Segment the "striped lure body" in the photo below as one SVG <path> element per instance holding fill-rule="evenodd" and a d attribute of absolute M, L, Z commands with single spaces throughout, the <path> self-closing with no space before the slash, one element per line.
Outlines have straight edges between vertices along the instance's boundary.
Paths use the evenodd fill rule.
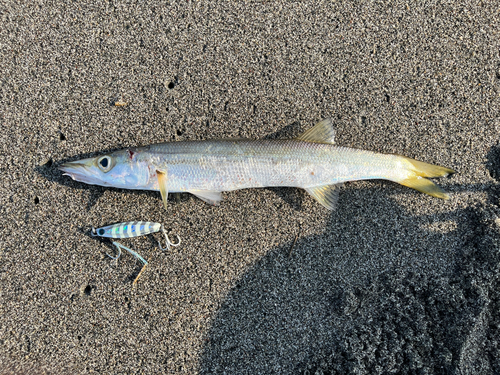
<path fill-rule="evenodd" d="M 119 223 L 95 229 L 93 229 L 93 235 L 109 238 L 127 238 L 143 236 L 152 233 L 160 232 L 162 224 L 158 223 L 139 221 L 132 221 L 128 222 Z"/>

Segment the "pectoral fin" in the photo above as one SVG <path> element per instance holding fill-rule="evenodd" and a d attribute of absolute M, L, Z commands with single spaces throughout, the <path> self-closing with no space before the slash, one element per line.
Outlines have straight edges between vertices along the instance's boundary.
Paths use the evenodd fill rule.
<path fill-rule="evenodd" d="M 221 200 L 222 202 L 222 197 L 221 192 L 217 191 L 201 190 L 191 190 L 188 192 L 196 196 L 202 200 L 210 204 L 214 205 L 218 205 Z"/>
<path fill-rule="evenodd" d="M 339 193 L 339 189 L 342 184 L 337 184 L 335 185 L 327 185 L 319 186 L 315 187 L 305 188 L 306 191 L 322 205 L 326 208 L 330 210 L 335 210 L 338 199 Z"/>
<path fill-rule="evenodd" d="M 159 188 L 164 205 L 165 209 L 167 209 L 168 189 L 168 183 L 167 174 L 166 172 L 162 172 L 157 170 L 156 172 L 158 180 Z"/>

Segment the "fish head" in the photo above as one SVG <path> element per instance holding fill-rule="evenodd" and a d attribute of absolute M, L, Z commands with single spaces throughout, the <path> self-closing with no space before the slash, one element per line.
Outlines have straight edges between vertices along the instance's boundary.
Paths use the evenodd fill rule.
<path fill-rule="evenodd" d="M 94 157 L 65 163 L 58 167 L 65 175 L 70 176 L 73 180 L 92 185 L 129 189 L 146 189 L 150 181 L 150 169 L 146 160 L 140 157 L 141 150 L 137 149 L 126 149 Z"/>

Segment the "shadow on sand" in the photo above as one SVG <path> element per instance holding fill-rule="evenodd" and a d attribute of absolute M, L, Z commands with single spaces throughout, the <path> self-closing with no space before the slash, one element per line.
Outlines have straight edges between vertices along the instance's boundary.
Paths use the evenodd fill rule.
<path fill-rule="evenodd" d="M 363 191 L 361 200 L 359 190 L 346 190 L 341 195 L 342 213 L 334 211 L 323 234 L 299 239 L 291 249 L 292 242 L 273 249 L 244 275 L 226 297 L 213 321 L 201 361 L 201 373 L 254 374 L 260 373 L 357 374 L 394 373 L 447 374 L 500 373 L 499 352 L 496 341 L 500 334 L 500 280 L 498 266 L 500 260 L 498 224 L 494 221 L 500 216 L 498 204 L 500 196 L 498 184 L 486 186 L 452 187 L 451 191 L 478 190 L 488 192 L 490 204 L 456 211 L 415 217 L 379 191 Z M 493 148 L 489 154 L 488 170 L 495 179 L 500 177 L 499 148 Z"/>

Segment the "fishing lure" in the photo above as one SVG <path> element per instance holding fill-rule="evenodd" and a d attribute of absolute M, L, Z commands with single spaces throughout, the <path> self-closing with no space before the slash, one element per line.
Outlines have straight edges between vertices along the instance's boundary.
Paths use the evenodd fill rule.
<path fill-rule="evenodd" d="M 130 222 L 126 222 L 114 224 L 99 228 L 92 228 L 91 235 L 108 238 L 126 238 L 137 237 L 161 231 L 164 235 L 166 240 L 166 246 L 162 248 L 161 242 L 158 241 L 159 248 L 162 250 L 170 250 L 170 245 L 175 247 L 180 245 L 181 241 L 180 237 L 177 235 L 178 243 L 172 243 L 167 234 L 162 224 L 152 222 L 132 221 Z"/>
<path fill-rule="evenodd" d="M 114 238 L 126 238 L 137 237 L 162 231 L 166 239 L 166 244 L 165 248 L 162 247 L 160 241 L 158 241 L 159 248 L 162 250 L 169 250 L 171 245 L 175 247 L 180 245 L 181 241 L 180 237 L 177 234 L 178 242 L 176 243 L 172 243 L 169 238 L 162 224 L 151 222 L 134 221 L 132 222 L 125 222 L 111 225 L 99 228 L 92 228 L 91 236 L 95 237 Z M 120 258 L 122 249 L 128 251 L 131 255 L 140 260 L 144 264 L 133 283 L 134 286 L 142 273 L 145 267 L 148 263 L 142 256 L 135 251 L 113 240 L 112 243 L 118 250 L 118 256 L 112 256 L 106 253 L 111 258 L 114 260 L 118 260 Z"/>

